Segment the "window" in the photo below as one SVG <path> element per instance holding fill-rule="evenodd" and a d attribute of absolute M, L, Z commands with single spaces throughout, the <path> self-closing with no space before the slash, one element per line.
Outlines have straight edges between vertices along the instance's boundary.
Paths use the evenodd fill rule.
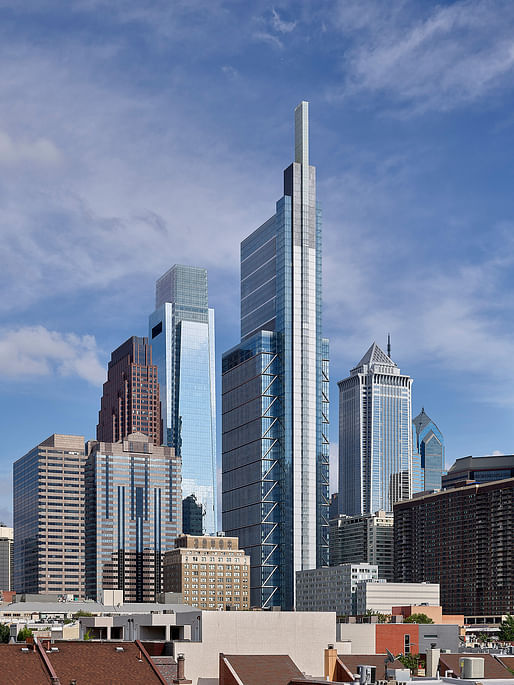
<path fill-rule="evenodd" d="M 410 636 L 409 634 L 405 634 L 404 637 L 404 653 L 406 654 L 410 653 L 411 646 L 410 643 Z"/>

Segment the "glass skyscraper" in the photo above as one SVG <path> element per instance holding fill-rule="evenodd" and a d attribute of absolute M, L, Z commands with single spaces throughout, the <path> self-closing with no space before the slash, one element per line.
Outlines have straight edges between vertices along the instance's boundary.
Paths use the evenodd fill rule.
<path fill-rule="evenodd" d="M 421 412 L 413 420 L 413 442 L 415 446 L 413 457 L 413 473 L 414 479 L 413 492 L 441 489 L 442 477 L 445 459 L 444 455 L 445 451 L 444 437 L 437 426 L 425 412 L 423 407 Z"/>
<path fill-rule="evenodd" d="M 356 367 L 351 370 L 349 377 L 339 382 L 339 496 L 340 512 L 351 516 L 374 513 L 379 510 L 391 512 L 394 503 L 412 497 L 412 483 L 411 378 L 400 373 L 400 369 L 380 348 L 377 344 L 373 343 Z"/>
<path fill-rule="evenodd" d="M 204 511 L 203 532 L 212 533 L 217 531 L 216 512 L 216 431 L 215 398 L 214 319 L 214 310 L 208 307 L 207 270 L 196 267 L 175 265 L 156 282 L 156 309 L 149 319 L 149 335 L 153 350 L 153 362 L 157 365 L 160 392 L 165 444 L 175 449 L 176 453 L 182 460 L 182 495 L 184 499 L 193 494 Z"/>
<path fill-rule="evenodd" d="M 329 453 L 328 428 L 328 341 L 321 335 L 321 213 L 316 201 L 315 167 L 309 165 L 308 120 L 308 102 L 303 102 L 295 109 L 295 160 L 284 172 L 284 195 L 276 204 L 276 213 L 241 243 L 241 342 L 223 355 L 222 370 L 223 490 L 223 529 L 227 535 L 238 536 L 241 546 L 251 557 L 251 606 L 294 608 L 296 571 L 328 565 Z"/>

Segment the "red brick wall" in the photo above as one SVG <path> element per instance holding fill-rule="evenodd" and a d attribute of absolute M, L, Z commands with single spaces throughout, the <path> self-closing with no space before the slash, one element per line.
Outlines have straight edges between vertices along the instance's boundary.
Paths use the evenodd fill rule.
<path fill-rule="evenodd" d="M 382 654 L 386 653 L 386 648 L 396 656 L 404 652 L 404 634 L 410 634 L 411 653 L 419 653 L 419 628 L 417 624 L 376 624 L 376 654 Z"/>

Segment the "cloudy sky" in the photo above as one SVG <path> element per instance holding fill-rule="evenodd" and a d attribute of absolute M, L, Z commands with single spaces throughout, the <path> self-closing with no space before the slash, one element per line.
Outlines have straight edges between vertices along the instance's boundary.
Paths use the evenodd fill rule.
<path fill-rule="evenodd" d="M 153 305 L 155 280 L 175 262 L 203 266 L 209 269 L 210 303 L 217 311 L 217 355 L 238 341 L 238 242 L 272 214 L 282 191 L 282 170 L 291 162 L 293 109 L 302 98 L 311 101 L 311 162 L 318 167 L 318 195 L 324 210 L 324 326 L 331 343 L 333 453 L 337 442 L 337 385 L 374 339 L 383 345 L 390 331 L 395 361 L 414 378 L 413 413 L 424 407 L 446 436 L 448 464 L 461 455 L 514 452 L 514 223 L 513 198 L 514 102 L 514 4 L 509 0 L 469 0 L 436 4 L 419 0 L 277 0 L 152 0 L 28 0 L 23 3 L 0 0 L 0 229 L 1 233 L 0 366 L 2 437 L 0 452 L 0 519 L 11 520 L 11 463 L 53 432 L 94 435 L 102 385 L 110 352 L 132 334 L 145 335 Z"/>

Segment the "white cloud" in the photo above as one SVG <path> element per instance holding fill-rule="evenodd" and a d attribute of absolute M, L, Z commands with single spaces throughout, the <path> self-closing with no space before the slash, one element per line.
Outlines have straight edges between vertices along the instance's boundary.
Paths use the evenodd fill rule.
<path fill-rule="evenodd" d="M 442 6 L 409 2 L 395 3 L 380 3 L 373 0 L 364 2 L 339 2 L 336 18 L 339 29 L 354 45 L 346 54 L 347 79 L 342 95 L 366 92 L 386 94 L 404 106 L 418 111 L 428 109 L 447 110 L 482 97 L 501 86 L 510 86 L 514 69 L 514 5 L 509 1 L 490 2 L 479 0 L 466 0 Z"/>
<path fill-rule="evenodd" d="M 25 163 L 31 163 L 43 166 L 53 166 L 61 162 L 61 153 L 52 141 L 45 138 L 40 138 L 31 141 L 23 140 L 13 140 L 6 132 L 0 131 L 0 165 L 13 165 Z"/>
<path fill-rule="evenodd" d="M 254 39 L 258 41 L 264 42 L 269 44 L 280 49 L 284 49 L 284 44 L 277 36 L 266 31 L 256 31 L 253 35 Z"/>
<path fill-rule="evenodd" d="M 282 19 L 279 14 L 275 9 L 272 9 L 272 19 L 271 21 L 273 29 L 279 32 L 285 34 L 292 32 L 296 26 L 296 21 L 287 22 Z"/>
<path fill-rule="evenodd" d="M 99 354 L 94 336 L 89 335 L 79 336 L 75 334 L 51 331 L 42 326 L 33 326 L 0 332 L 0 376 L 7 378 L 30 378 L 36 376 L 48 376 L 56 373 L 62 376 L 75 376 L 99 386 L 105 379 L 106 371 L 99 359 Z"/>

